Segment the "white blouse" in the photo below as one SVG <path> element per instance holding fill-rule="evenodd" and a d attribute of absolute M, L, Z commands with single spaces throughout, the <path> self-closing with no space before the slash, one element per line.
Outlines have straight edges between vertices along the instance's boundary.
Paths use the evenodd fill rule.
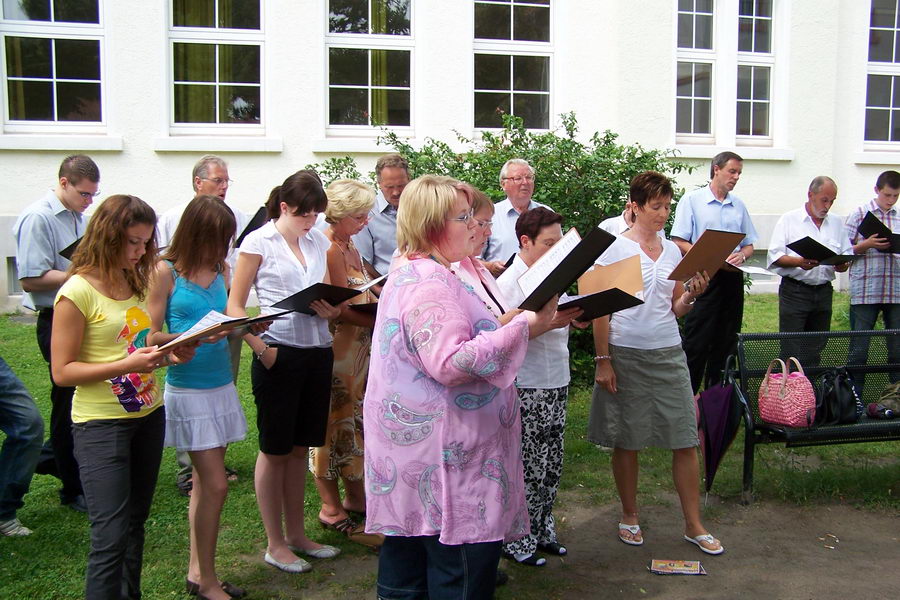
<path fill-rule="evenodd" d="M 280 232 L 276 229 L 274 220 L 269 222 L 246 236 L 239 249 L 240 253 L 261 256 L 262 260 L 254 281 L 254 287 L 262 309 L 266 309 L 281 300 L 316 283 L 323 282 L 327 271 L 326 253 L 331 243 L 320 230 L 313 229 L 299 239 L 299 245 L 306 261 L 305 267 L 297 258 Z M 275 320 L 267 331 L 260 336 L 267 342 L 303 348 L 314 347 L 330 347 L 332 342 L 327 320 L 315 316 L 293 312 L 286 318 Z"/>
<path fill-rule="evenodd" d="M 669 240 L 662 240 L 662 251 L 658 259 L 654 261 L 644 253 L 638 243 L 620 235 L 615 241 L 598 259 L 596 264 L 608 265 L 635 255 L 640 255 L 643 284 L 643 296 L 644 304 L 611 314 L 609 343 L 618 346 L 640 349 L 656 349 L 669 347 L 682 344 L 675 315 L 672 310 L 672 297 L 676 281 L 666 279 L 681 260 L 681 253 L 677 246 Z"/>

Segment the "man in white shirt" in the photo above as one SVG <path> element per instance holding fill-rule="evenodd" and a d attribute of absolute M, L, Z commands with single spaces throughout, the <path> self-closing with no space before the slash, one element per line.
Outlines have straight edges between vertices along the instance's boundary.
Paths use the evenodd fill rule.
<path fill-rule="evenodd" d="M 523 159 L 515 158 L 507 161 L 500 170 L 500 184 L 507 196 L 505 200 L 495 204 L 492 232 L 483 253 L 484 264 L 496 278 L 502 273 L 508 260 L 519 251 L 519 243 L 515 229 L 518 218 L 524 211 L 539 207 L 550 208 L 533 200 L 535 173 L 529 163 Z"/>
<path fill-rule="evenodd" d="M 829 176 L 817 176 L 811 181 L 807 194 L 807 201 L 803 207 L 788 212 L 781 216 L 774 228 L 768 251 L 768 268 L 782 277 L 779 289 L 779 330 L 783 332 L 829 331 L 832 312 L 833 281 L 837 272 L 847 271 L 849 262 L 835 266 L 821 265 L 815 260 L 804 258 L 786 246 L 807 236 L 840 255 L 852 254 L 852 248 L 845 234 L 842 220 L 828 214 L 837 196 L 837 186 Z M 784 340 L 782 347 L 784 356 L 796 356 L 803 364 L 818 365 L 822 344 L 810 344 L 809 340 Z"/>

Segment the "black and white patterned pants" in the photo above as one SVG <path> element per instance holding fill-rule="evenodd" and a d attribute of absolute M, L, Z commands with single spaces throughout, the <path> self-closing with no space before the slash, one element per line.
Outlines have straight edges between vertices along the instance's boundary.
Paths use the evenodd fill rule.
<path fill-rule="evenodd" d="M 552 510 L 557 494 L 562 469 L 568 386 L 548 389 L 518 388 L 522 426 L 522 456 L 524 468 L 525 492 L 532 533 L 517 541 L 504 545 L 504 552 L 511 554 L 531 554 L 535 552 L 538 543 L 551 543 L 557 541 L 555 526 Z"/>

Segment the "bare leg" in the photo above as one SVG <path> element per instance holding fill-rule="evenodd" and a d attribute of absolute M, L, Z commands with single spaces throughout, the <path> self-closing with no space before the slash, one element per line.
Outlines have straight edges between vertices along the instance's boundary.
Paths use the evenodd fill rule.
<path fill-rule="evenodd" d="M 257 500 L 267 537 L 267 550 L 271 556 L 280 562 L 289 564 L 295 562 L 298 558 L 287 546 L 282 526 L 282 519 L 284 503 L 285 479 L 288 464 L 292 455 L 273 455 L 260 452 L 257 459 L 255 471 L 255 480 Z"/>
<path fill-rule="evenodd" d="M 621 522 L 630 525 L 639 525 L 639 515 L 637 503 L 637 485 L 639 469 L 638 456 L 638 451 L 614 448 L 612 458 L 612 468 L 618 492 L 622 506 L 622 518 Z M 618 531 L 622 536 L 637 542 L 642 541 L 642 536 L 623 529 Z"/>
<path fill-rule="evenodd" d="M 365 496 L 365 486 L 363 480 L 351 480 L 343 479 L 345 494 L 343 505 L 344 509 L 348 511 L 353 511 L 361 513 L 365 512 L 366 505 Z"/>
<path fill-rule="evenodd" d="M 193 466 L 193 489 L 190 500 L 189 515 L 191 526 L 191 553 L 188 575 L 188 579 L 199 584 L 201 594 L 211 600 L 230 600 L 230 596 L 221 588 L 215 569 L 215 554 L 221 513 L 227 492 L 227 483 L 224 470 L 225 447 L 221 447 L 203 451 L 189 452 Z"/>
<path fill-rule="evenodd" d="M 289 455 L 285 465 L 284 476 L 282 483 L 284 520 L 286 533 L 285 538 L 287 544 L 307 550 L 314 550 L 322 547 L 322 545 L 314 542 L 308 538 L 305 532 L 304 517 L 304 505 L 305 487 L 308 462 L 308 447 L 295 446 Z"/>
<path fill-rule="evenodd" d="M 319 495 L 322 501 L 322 506 L 319 515 L 320 519 L 329 523 L 335 523 L 344 520 L 349 516 L 343 506 L 341 500 L 337 480 L 329 479 L 321 477 L 316 477 L 315 482 Z"/>
<path fill-rule="evenodd" d="M 674 485 L 679 496 L 685 521 L 685 535 L 691 538 L 708 533 L 701 521 L 700 512 L 699 465 L 696 448 L 693 447 L 673 450 L 672 468 Z M 713 550 L 718 548 L 720 544 L 710 544 L 703 544 Z"/>

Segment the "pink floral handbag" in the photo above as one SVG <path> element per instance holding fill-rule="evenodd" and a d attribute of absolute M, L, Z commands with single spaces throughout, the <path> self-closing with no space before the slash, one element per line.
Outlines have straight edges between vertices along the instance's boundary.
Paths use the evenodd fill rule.
<path fill-rule="evenodd" d="M 758 405 L 761 418 L 765 422 L 793 427 L 809 427 L 814 422 L 816 401 L 812 384 L 805 375 L 799 361 L 793 356 L 787 360 L 796 364 L 797 371 L 791 372 L 785 362 L 778 358 L 772 361 L 759 388 Z M 776 364 L 781 364 L 781 373 L 771 371 Z"/>

